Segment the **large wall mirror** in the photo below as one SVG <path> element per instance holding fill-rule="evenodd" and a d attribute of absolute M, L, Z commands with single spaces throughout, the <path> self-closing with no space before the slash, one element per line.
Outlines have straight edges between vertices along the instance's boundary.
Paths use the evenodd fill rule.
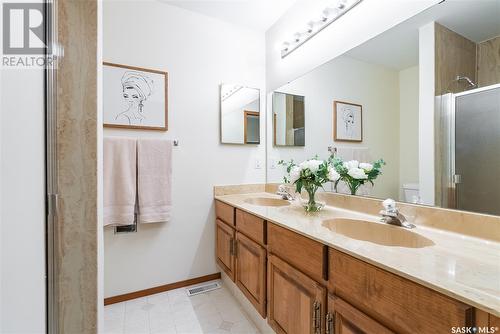
<path fill-rule="evenodd" d="M 221 143 L 228 144 L 260 144 L 260 90 L 255 88 L 251 88 L 235 84 L 222 84 L 220 87 L 221 126 Z"/>
<path fill-rule="evenodd" d="M 324 160 L 332 154 L 344 161 L 372 162 L 382 158 L 385 162 L 381 175 L 371 184 L 366 184 L 358 189 L 356 195 L 395 199 L 402 201 L 491 214 L 500 215 L 500 178 L 496 176 L 500 169 L 500 0 L 466 1 L 446 1 L 436 5 L 289 83 L 277 89 L 284 96 L 303 96 L 306 128 L 303 148 L 291 148 L 268 144 L 268 161 L 292 160 L 299 162 L 317 156 Z M 283 182 L 284 169 L 269 162 L 268 182 Z M 326 184 L 325 190 L 347 193 L 347 186 Z"/>

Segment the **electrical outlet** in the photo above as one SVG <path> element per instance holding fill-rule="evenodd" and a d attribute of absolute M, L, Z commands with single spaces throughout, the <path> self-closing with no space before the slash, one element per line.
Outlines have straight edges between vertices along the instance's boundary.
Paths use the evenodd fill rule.
<path fill-rule="evenodd" d="M 269 160 L 269 168 L 272 169 L 276 169 L 277 165 L 276 167 L 276 159 L 273 159 L 273 158 Z"/>
<path fill-rule="evenodd" d="M 260 159 L 256 159 L 255 162 L 254 168 L 257 169 L 261 169 L 262 167 L 262 165 Z"/>

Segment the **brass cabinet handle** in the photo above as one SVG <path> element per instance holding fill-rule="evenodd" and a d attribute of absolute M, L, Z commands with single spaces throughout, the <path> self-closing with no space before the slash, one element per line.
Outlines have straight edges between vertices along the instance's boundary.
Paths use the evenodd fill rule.
<path fill-rule="evenodd" d="M 316 300 L 313 304 L 313 321 L 314 333 L 317 334 L 321 334 L 321 304 L 317 301 Z"/>
<path fill-rule="evenodd" d="M 327 313 L 326 316 L 326 329 L 325 333 L 328 334 L 335 334 L 335 322 L 334 315 L 331 313 Z"/>

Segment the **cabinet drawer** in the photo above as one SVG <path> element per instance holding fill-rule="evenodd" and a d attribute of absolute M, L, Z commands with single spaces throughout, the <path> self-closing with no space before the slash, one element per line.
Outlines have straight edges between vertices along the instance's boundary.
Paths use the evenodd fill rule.
<path fill-rule="evenodd" d="M 449 333 L 451 327 L 473 326 L 474 309 L 466 304 L 456 301 L 430 289 L 378 268 L 334 249 L 330 249 L 330 259 L 329 290 L 355 307 L 396 332 L 401 334 L 412 333 Z"/>
<path fill-rule="evenodd" d="M 304 273 L 318 282 L 322 282 L 327 279 L 327 270 L 326 255 L 327 247 L 322 244 L 284 228 L 278 226 L 274 224 L 268 223 L 268 251 L 277 255 Z"/>
<path fill-rule="evenodd" d="M 255 241 L 263 245 L 265 244 L 265 224 L 264 220 L 260 218 L 250 214 L 236 208 L 236 226 L 237 230 L 244 234 Z"/>
<path fill-rule="evenodd" d="M 227 224 L 232 225 L 234 225 L 234 211 L 235 209 L 231 206 L 227 204 L 217 200 L 215 202 L 215 207 L 216 217 L 218 218 Z"/>

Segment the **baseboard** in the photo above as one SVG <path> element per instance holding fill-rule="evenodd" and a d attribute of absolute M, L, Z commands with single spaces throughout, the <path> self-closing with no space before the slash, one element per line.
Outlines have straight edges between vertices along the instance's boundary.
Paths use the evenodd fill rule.
<path fill-rule="evenodd" d="M 192 285 L 202 283 L 208 281 L 219 279 L 221 278 L 221 273 L 219 272 L 217 273 L 199 277 L 177 282 L 142 290 L 124 294 L 116 296 L 110 297 L 104 299 L 104 305 L 108 305 L 143 297 L 150 295 L 167 291 Z"/>

